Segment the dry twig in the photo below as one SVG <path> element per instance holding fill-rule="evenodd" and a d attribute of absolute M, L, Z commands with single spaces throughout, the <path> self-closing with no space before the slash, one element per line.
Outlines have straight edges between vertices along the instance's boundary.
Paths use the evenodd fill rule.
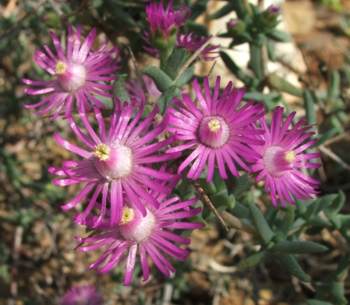
<path fill-rule="evenodd" d="M 212 211 L 219 221 L 226 231 L 229 231 L 229 229 L 225 221 L 217 210 L 207 194 L 206 193 L 204 189 L 200 186 L 198 182 L 194 182 L 194 186 L 197 192 L 200 196 L 203 203 Z"/>
<path fill-rule="evenodd" d="M 176 82 L 181 76 L 185 71 L 199 55 L 212 41 L 214 37 L 215 36 L 211 36 L 196 52 L 192 54 L 192 55 L 185 63 L 180 69 L 176 77 L 173 82 L 176 83 Z"/>
<path fill-rule="evenodd" d="M 348 164 L 343 160 L 336 154 L 330 149 L 325 147 L 324 145 L 321 145 L 319 148 L 322 153 L 323 153 L 343 167 L 345 169 L 350 171 L 350 165 Z"/>

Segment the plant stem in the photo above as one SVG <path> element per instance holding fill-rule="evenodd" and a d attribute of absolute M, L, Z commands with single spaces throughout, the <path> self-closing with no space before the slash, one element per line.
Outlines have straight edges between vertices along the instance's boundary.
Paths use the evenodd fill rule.
<path fill-rule="evenodd" d="M 207 194 L 206 193 L 204 189 L 200 186 L 198 182 L 194 182 L 194 186 L 201 199 L 203 203 L 204 204 L 212 211 L 219 221 L 224 228 L 227 233 L 229 230 L 229 229 L 225 221 L 217 210 Z"/>
<path fill-rule="evenodd" d="M 235 216 L 231 214 L 226 211 L 225 211 L 221 213 L 221 215 L 225 222 L 231 227 L 237 230 L 243 231 L 251 234 L 255 234 L 256 233 L 254 228 L 253 227 L 246 224 L 242 223 L 240 219 Z"/>
<path fill-rule="evenodd" d="M 185 63 L 180 69 L 176 77 L 173 82 L 175 84 L 176 82 L 181 76 L 185 71 L 193 62 L 200 54 L 212 41 L 214 37 L 215 36 L 211 36 L 196 52 L 192 54 L 192 55 Z"/>
<path fill-rule="evenodd" d="M 264 77 L 264 68 L 262 52 L 262 47 L 253 43 L 251 43 L 249 44 L 250 50 L 250 64 L 249 62 L 250 67 L 253 71 L 255 75 L 259 80 L 260 82 Z"/>

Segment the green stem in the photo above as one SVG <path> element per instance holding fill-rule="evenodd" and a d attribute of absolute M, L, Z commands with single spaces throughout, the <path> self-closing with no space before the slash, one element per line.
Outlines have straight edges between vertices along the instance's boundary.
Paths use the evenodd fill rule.
<path fill-rule="evenodd" d="M 238 18 L 243 19 L 248 15 L 251 15 L 251 8 L 249 2 L 246 0 L 231 0 L 232 6 L 237 15 Z"/>
<path fill-rule="evenodd" d="M 264 77 L 264 66 L 262 52 L 262 47 L 257 45 L 253 43 L 250 43 L 250 60 L 249 65 L 250 67 L 253 71 L 255 75 L 259 80 L 260 82 Z"/>

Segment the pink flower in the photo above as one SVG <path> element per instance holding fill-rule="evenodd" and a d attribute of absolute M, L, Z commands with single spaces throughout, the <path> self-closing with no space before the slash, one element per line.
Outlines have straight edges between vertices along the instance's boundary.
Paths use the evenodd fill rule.
<path fill-rule="evenodd" d="M 310 162 L 314 159 L 318 159 L 320 155 L 318 152 L 308 153 L 304 151 L 314 145 L 316 141 L 310 138 L 314 133 L 310 131 L 311 127 L 307 125 L 304 119 L 299 120 L 293 127 L 291 124 L 296 112 L 289 114 L 287 118 L 283 120 L 283 107 L 276 107 L 273 112 L 271 125 L 269 127 L 263 117 L 260 122 L 264 131 L 262 137 L 266 143 L 263 145 L 255 146 L 255 150 L 258 155 L 252 168 L 253 172 L 257 173 L 257 180 L 265 182 L 265 190 L 270 193 L 273 205 L 290 203 L 293 204 L 296 199 L 306 199 L 313 198 L 317 191 L 314 189 L 318 186 L 319 182 L 306 174 L 304 169 L 311 168 L 318 168 L 321 164 Z"/>
<path fill-rule="evenodd" d="M 238 20 L 237 19 L 233 19 L 233 18 L 229 20 L 226 24 L 227 29 L 229 30 L 233 29 L 237 26 L 238 22 Z"/>
<path fill-rule="evenodd" d="M 44 95 L 41 101 L 35 104 L 30 105 L 26 105 L 26 108 L 35 109 L 38 115 L 44 115 L 53 114 L 57 117 L 63 109 L 66 114 L 70 116 L 74 101 L 80 110 L 87 109 L 91 109 L 91 106 L 100 108 L 104 107 L 103 103 L 96 97 L 101 96 L 112 97 L 110 92 L 112 88 L 110 82 L 115 80 L 115 72 L 117 68 L 116 58 L 114 57 L 119 54 L 116 48 L 109 49 L 104 43 L 96 52 L 91 49 L 96 36 L 96 31 L 94 28 L 82 43 L 81 29 L 74 30 L 70 25 L 68 32 L 65 48 L 61 43 L 59 38 L 52 31 L 50 34 L 55 48 L 55 52 L 45 45 L 42 51 L 37 50 L 34 56 L 35 63 L 51 75 L 53 79 L 46 81 L 38 81 L 27 79 L 23 79 L 24 83 L 30 86 L 24 90 L 29 95 Z"/>
<path fill-rule="evenodd" d="M 173 257 L 177 260 L 185 260 L 189 253 L 188 250 L 181 248 L 176 244 L 182 244 L 189 245 L 190 239 L 176 234 L 173 230 L 190 230 L 202 227 L 200 223 L 191 222 L 186 220 L 200 213 L 201 208 L 190 208 L 196 203 L 197 199 L 192 199 L 184 201 L 180 201 L 178 197 L 166 198 L 166 195 L 159 195 L 157 200 L 161 202 L 158 208 L 150 206 L 147 210 L 146 215 L 142 215 L 139 211 L 128 206 L 124 206 L 122 214 L 121 222 L 115 226 L 101 225 L 92 236 L 79 239 L 82 245 L 78 248 L 82 251 L 89 251 L 100 249 L 104 251 L 97 261 L 90 265 L 90 269 L 97 269 L 100 273 L 108 272 L 125 261 L 125 267 L 124 284 L 129 286 L 132 280 L 137 258 L 138 257 L 145 282 L 149 278 L 150 272 L 149 257 L 158 269 L 162 273 L 167 277 L 175 273 L 175 269 L 168 260 L 167 256 Z"/>
<path fill-rule="evenodd" d="M 269 6 L 266 11 L 273 15 L 276 15 L 280 13 L 281 12 L 281 8 L 278 6 L 273 4 Z"/>
<path fill-rule="evenodd" d="M 175 176 L 167 172 L 154 168 L 163 162 L 174 158 L 176 154 L 165 154 L 160 151 L 171 143 L 173 139 L 158 140 L 157 138 L 164 130 L 167 124 L 166 118 L 159 125 L 153 126 L 154 118 L 159 110 L 156 106 L 142 121 L 143 107 L 135 112 L 135 107 L 130 103 L 128 104 L 117 104 L 118 108 L 111 116 L 108 132 L 105 127 L 105 122 L 99 110 L 95 108 L 95 114 L 99 132 L 95 132 L 89 121 L 86 113 L 79 113 L 85 130 L 82 130 L 72 118 L 68 118 L 71 129 L 85 148 L 79 147 L 65 140 L 58 133 L 54 137 L 58 144 L 82 158 L 78 161 L 70 160 L 64 162 L 61 168 L 51 167 L 48 171 L 60 177 L 52 182 L 60 186 L 72 185 L 81 183 L 84 185 L 79 193 L 61 208 L 68 210 L 75 207 L 86 199 L 88 203 L 85 210 L 76 216 L 76 222 L 84 224 L 87 218 L 97 207 L 99 216 L 95 223 L 96 227 L 104 219 L 106 214 L 110 215 L 110 224 L 117 224 L 121 217 L 121 211 L 127 200 L 132 206 L 146 216 L 146 204 L 157 207 L 159 204 L 155 198 L 150 195 L 149 190 L 164 192 L 168 189 L 162 182 L 167 181 Z"/>
<path fill-rule="evenodd" d="M 198 36 L 192 33 L 188 33 L 190 34 L 179 34 L 177 37 L 177 47 L 183 48 L 187 50 L 191 53 L 194 53 L 199 49 L 207 42 L 210 37 L 202 36 Z M 202 59 L 208 61 L 217 58 L 218 54 L 218 50 L 219 46 L 210 44 L 207 46 L 201 51 L 200 56 Z"/>
<path fill-rule="evenodd" d="M 63 297 L 60 302 L 60 305 L 103 305 L 103 299 L 101 295 L 97 292 L 95 287 L 91 285 L 86 285 L 82 286 L 75 286 L 70 289 Z"/>
<path fill-rule="evenodd" d="M 169 109 L 169 125 L 168 130 L 175 135 L 178 140 L 183 142 L 178 145 L 168 150 L 168 152 L 173 152 L 190 151 L 190 153 L 181 164 L 178 169 L 179 174 L 187 167 L 190 168 L 186 177 L 197 180 L 207 164 L 208 167 L 207 176 L 207 180 L 211 181 L 213 177 L 215 167 L 218 167 L 220 176 L 224 179 L 228 178 L 226 166 L 234 176 L 238 176 L 237 165 L 248 171 L 250 170 L 245 161 L 252 161 L 256 154 L 250 146 L 253 145 L 262 144 L 258 137 L 260 132 L 252 125 L 264 114 L 263 109 L 263 105 L 250 102 L 245 103 L 241 103 L 245 90 L 233 88 L 231 82 L 227 85 L 220 95 L 220 77 L 217 77 L 213 93 L 210 88 L 208 78 L 204 78 L 204 91 L 199 85 L 197 80 L 193 81 L 193 86 L 196 98 L 192 99 L 188 94 L 183 94 L 181 99 L 175 99 L 176 108 Z"/>
<path fill-rule="evenodd" d="M 159 33 L 165 38 L 172 34 L 172 30 L 178 28 L 183 25 L 188 17 L 189 13 L 189 9 L 184 6 L 176 10 L 173 7 L 173 0 L 169 0 L 166 8 L 161 0 L 161 3 L 152 2 L 146 6 L 146 17 L 150 27 L 150 31 L 152 35 Z"/>

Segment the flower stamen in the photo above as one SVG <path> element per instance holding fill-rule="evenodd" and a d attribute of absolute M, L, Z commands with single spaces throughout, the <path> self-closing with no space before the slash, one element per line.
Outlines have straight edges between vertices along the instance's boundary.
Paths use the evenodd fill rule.
<path fill-rule="evenodd" d="M 295 152 L 293 151 L 289 151 L 285 153 L 285 159 L 288 163 L 292 163 L 295 160 L 296 156 Z"/>
<path fill-rule="evenodd" d="M 55 68 L 55 70 L 56 74 L 61 75 L 65 73 L 67 69 L 67 65 L 62 61 L 57 61 Z"/>
<path fill-rule="evenodd" d="M 95 149 L 94 154 L 100 161 L 105 161 L 109 159 L 110 153 L 110 147 L 103 143 L 101 143 L 97 145 Z"/>
<path fill-rule="evenodd" d="M 212 119 L 208 122 L 208 126 L 209 130 L 215 133 L 220 130 L 221 126 L 220 121 L 218 119 L 214 118 Z"/>
<path fill-rule="evenodd" d="M 124 207 L 122 213 L 122 215 L 120 223 L 122 225 L 128 224 L 129 223 L 134 219 L 135 215 L 134 211 L 133 209 L 128 207 Z"/>
<path fill-rule="evenodd" d="M 218 148 L 224 145 L 228 141 L 230 134 L 229 127 L 223 118 L 219 116 L 208 116 L 203 118 L 199 125 L 198 131 L 198 135 L 201 142 L 206 145 L 212 148 Z"/>

